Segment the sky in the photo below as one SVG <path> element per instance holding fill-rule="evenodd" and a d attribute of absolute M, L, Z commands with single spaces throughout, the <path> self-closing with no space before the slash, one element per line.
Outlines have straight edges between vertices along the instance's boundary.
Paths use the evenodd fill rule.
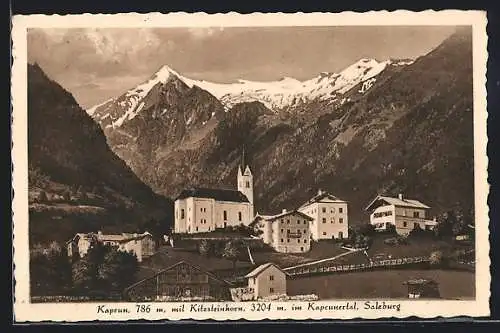
<path fill-rule="evenodd" d="M 37 62 L 47 75 L 71 92 L 82 107 L 87 108 L 123 93 L 148 79 L 163 65 L 167 65 L 186 77 L 201 80 L 224 83 L 233 82 L 239 79 L 262 81 L 278 80 L 286 76 L 302 80 L 310 79 L 322 72 L 337 72 L 362 58 L 372 58 L 382 61 L 393 58 L 416 58 L 429 52 L 455 31 L 455 26 L 407 26 L 403 27 L 387 26 L 344 26 L 340 27 L 250 27 L 179 28 L 61 29 L 29 29 L 28 34 L 28 62 Z"/>

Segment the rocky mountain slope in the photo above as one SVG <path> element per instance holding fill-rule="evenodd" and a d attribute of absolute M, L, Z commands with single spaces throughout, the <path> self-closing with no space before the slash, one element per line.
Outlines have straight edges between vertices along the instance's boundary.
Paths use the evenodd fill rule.
<path fill-rule="evenodd" d="M 137 177 L 122 160 L 112 152 L 101 129 L 76 102 L 73 96 L 56 83 L 48 78 L 37 64 L 28 66 L 28 130 L 30 229 L 31 241 L 66 240 L 75 232 L 94 231 L 98 228 L 116 227 L 116 229 L 137 229 L 148 217 L 167 218 L 171 215 L 171 201 L 156 194 Z"/>
<path fill-rule="evenodd" d="M 187 185 L 234 186 L 237 165 L 244 146 L 254 173 L 257 211 L 269 213 L 296 206 L 307 199 L 320 187 L 350 202 L 351 220 L 356 223 L 366 219 L 362 209 L 378 192 L 396 196 L 400 192 L 428 203 L 437 212 L 449 208 L 457 202 L 467 209 L 473 204 L 472 46 L 470 31 L 459 31 L 430 53 L 412 62 L 393 62 L 382 64 L 366 60 L 358 64 L 361 68 L 347 80 L 348 74 L 324 76 L 331 79 L 326 94 L 313 95 L 310 90 L 289 89 L 297 94 L 311 97 L 295 103 L 293 98 L 274 99 L 257 95 L 265 88 L 246 89 L 243 94 L 212 87 L 207 83 L 194 83 L 167 68 L 166 79 L 152 81 L 89 112 L 104 129 L 113 150 L 126 161 L 142 180 L 159 193 L 174 196 Z M 278 86 L 299 85 L 294 80 L 285 79 Z M 340 80 L 350 83 L 341 85 L 346 89 L 331 88 Z M 247 87 L 259 85 L 241 82 Z M 120 103 L 136 107 L 120 107 Z"/>

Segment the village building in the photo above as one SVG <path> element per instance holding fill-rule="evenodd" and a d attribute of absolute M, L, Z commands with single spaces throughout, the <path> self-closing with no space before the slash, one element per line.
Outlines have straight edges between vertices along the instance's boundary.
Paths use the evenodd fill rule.
<path fill-rule="evenodd" d="M 438 222 L 434 220 L 427 219 L 428 212 L 430 207 L 417 200 L 404 198 L 401 193 L 397 198 L 379 195 L 364 209 L 370 213 L 370 223 L 374 226 L 376 231 L 386 231 L 389 225 L 395 226 L 396 232 L 401 235 L 407 235 L 417 226 L 424 230 L 433 230 L 436 226 Z"/>
<path fill-rule="evenodd" d="M 190 234 L 204 232 L 209 232 L 230 226 L 237 226 L 242 224 L 248 226 L 254 217 L 254 213 L 253 176 L 249 166 L 240 165 L 238 169 L 237 180 L 237 190 L 228 189 L 195 188 L 183 190 L 175 200 L 174 207 L 175 214 L 174 233 L 186 233 Z"/>
<path fill-rule="evenodd" d="M 287 253 L 303 253 L 310 251 L 310 224 L 312 218 L 300 212 L 283 210 L 281 214 L 271 216 L 269 215 L 257 215 L 252 223 L 254 227 L 261 231 L 260 236 L 265 244 L 268 244 L 278 252 Z"/>
<path fill-rule="evenodd" d="M 317 194 L 298 208 L 298 211 L 303 213 L 312 218 L 310 225 L 310 232 L 313 240 L 330 239 L 343 239 L 348 237 L 348 228 L 349 224 L 348 217 L 348 203 L 329 193 L 321 190 L 319 190 Z"/>
<path fill-rule="evenodd" d="M 150 300 L 159 301 L 226 301 L 231 299 L 230 292 L 230 283 L 199 267 L 184 261 L 179 262 L 153 275 L 136 283 L 125 289 L 124 296 L 128 301 L 146 301 Z"/>
<path fill-rule="evenodd" d="M 156 247 L 155 242 L 152 236 L 148 231 L 141 234 L 133 233 L 111 234 L 104 234 L 100 231 L 96 233 L 77 233 L 72 239 L 67 242 L 67 250 L 68 256 L 73 256 L 77 254 L 81 257 L 86 255 L 90 247 L 93 240 L 100 242 L 104 245 L 112 246 L 117 248 L 117 250 L 132 253 L 136 256 L 139 262 L 155 253 Z"/>
<path fill-rule="evenodd" d="M 287 274 L 278 266 L 272 263 L 267 263 L 259 266 L 245 276 L 248 280 L 248 288 L 253 291 L 253 296 L 254 300 L 274 295 L 286 295 L 287 291 Z"/>

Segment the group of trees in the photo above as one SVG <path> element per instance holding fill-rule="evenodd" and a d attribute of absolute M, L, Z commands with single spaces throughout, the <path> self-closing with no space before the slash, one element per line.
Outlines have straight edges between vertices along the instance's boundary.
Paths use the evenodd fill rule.
<path fill-rule="evenodd" d="M 135 276 L 138 270 L 138 262 L 135 254 L 119 251 L 113 247 L 103 244 L 96 240 L 92 240 L 91 245 L 86 255 L 80 258 L 78 254 L 72 257 L 55 242 L 46 247 L 38 245 L 31 250 L 30 257 L 30 270 L 31 294 L 35 296 L 64 295 L 90 296 L 98 294 L 105 295 L 112 293 L 121 293 L 124 289 L 135 281 Z"/>
<path fill-rule="evenodd" d="M 474 210 L 472 209 L 466 212 L 460 207 L 457 207 L 453 209 L 443 213 L 438 216 L 437 219 L 439 223 L 435 231 L 436 236 L 443 238 L 460 235 L 466 235 L 473 236 L 475 230 L 469 226 L 474 224 Z"/>
<path fill-rule="evenodd" d="M 349 234 L 347 242 L 343 242 L 343 245 L 348 246 L 354 248 L 368 248 L 372 245 L 373 239 L 373 235 L 375 232 L 374 226 L 370 224 L 365 224 L 355 228 L 349 228 Z"/>
<path fill-rule="evenodd" d="M 231 261 L 233 264 L 233 268 L 235 268 L 237 260 L 243 255 L 246 248 L 246 244 L 240 240 L 237 239 L 229 241 L 219 240 L 208 240 L 204 239 L 199 242 L 198 249 L 200 255 L 207 257 L 213 256 L 214 257 L 224 258 Z"/>

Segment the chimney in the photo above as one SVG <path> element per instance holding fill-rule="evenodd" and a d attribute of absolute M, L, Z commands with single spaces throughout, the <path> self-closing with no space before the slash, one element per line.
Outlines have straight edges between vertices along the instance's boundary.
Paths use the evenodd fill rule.
<path fill-rule="evenodd" d="M 401 192 L 398 196 L 399 200 L 403 200 L 403 195 Z"/>
<path fill-rule="evenodd" d="M 286 213 L 287 211 L 287 209 L 282 209 L 282 213 Z"/>

